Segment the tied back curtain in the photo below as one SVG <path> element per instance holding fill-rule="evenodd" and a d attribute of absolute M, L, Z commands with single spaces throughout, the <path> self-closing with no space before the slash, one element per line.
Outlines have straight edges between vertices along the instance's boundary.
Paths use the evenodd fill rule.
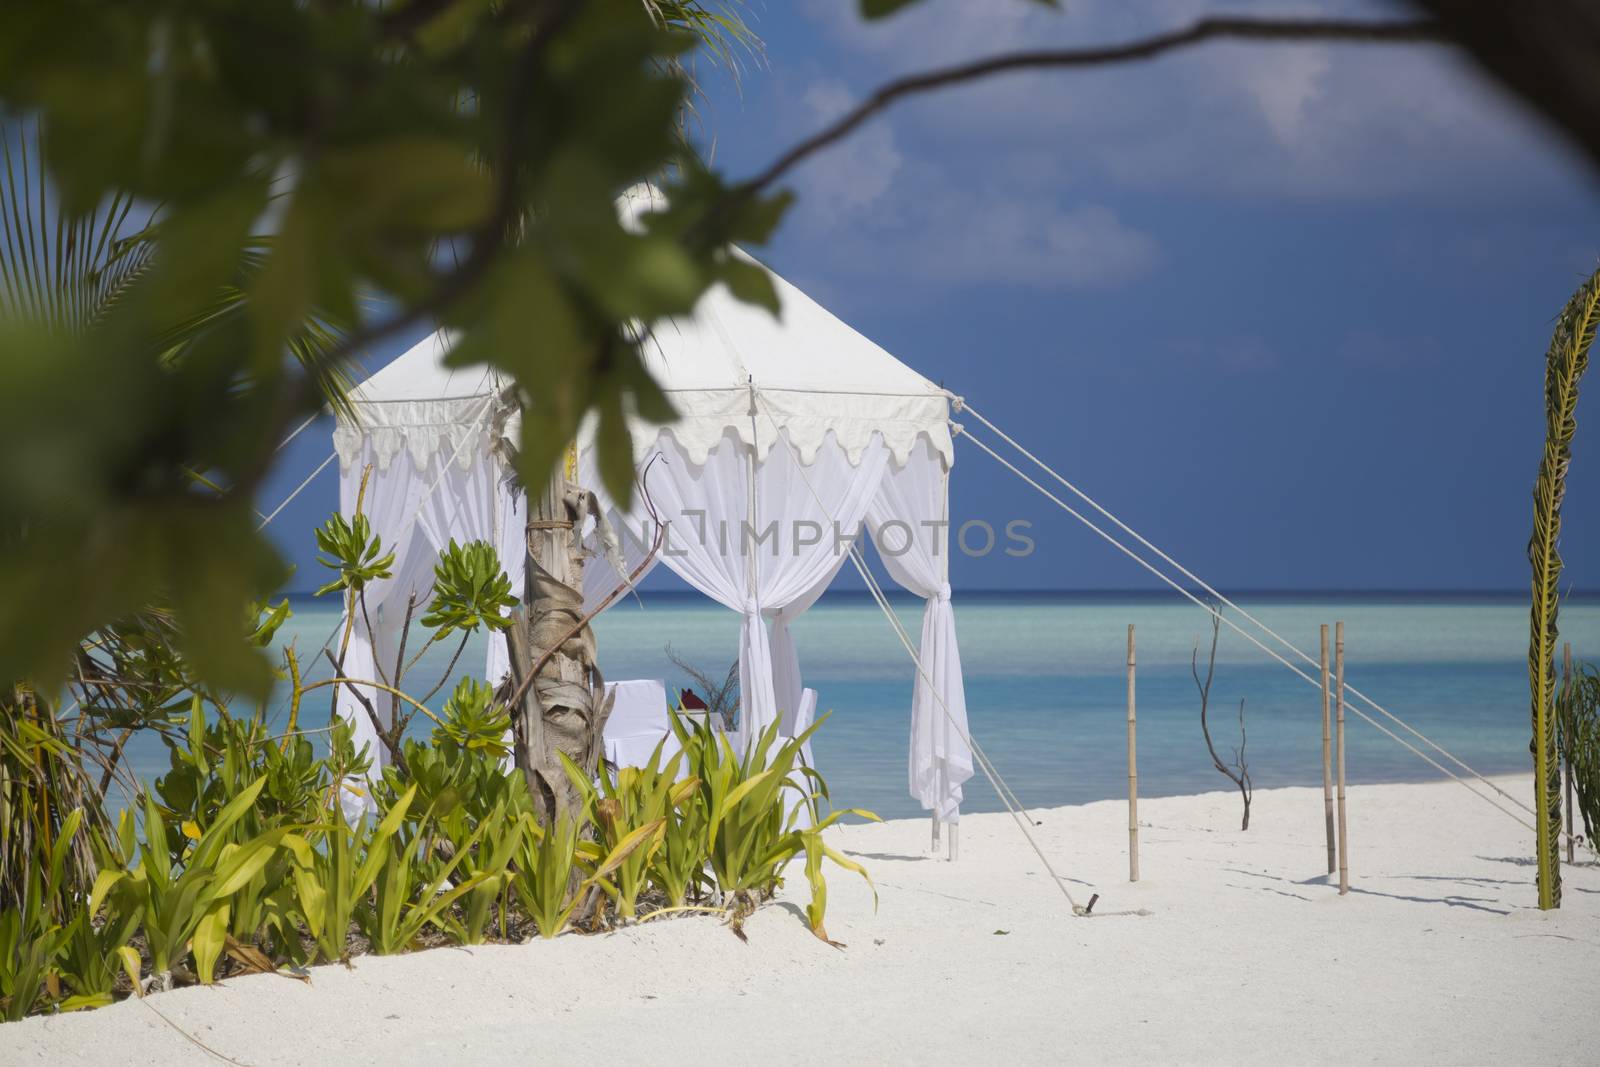
<path fill-rule="evenodd" d="M 914 682 L 909 763 L 910 794 L 942 822 L 957 822 L 964 783 L 973 773 L 963 681 L 949 583 L 948 472 L 941 458 L 924 438 L 901 465 L 890 465 L 867 514 L 867 523 L 887 572 L 901 587 L 926 599 L 919 652 L 922 668 Z"/>
<path fill-rule="evenodd" d="M 773 653 L 766 619 L 816 596 L 841 563 L 850 537 L 858 531 L 888 463 L 888 448 L 876 436 L 863 447 L 856 463 L 830 435 L 819 448 L 812 462 L 802 466 L 798 455 L 783 436 L 761 458 L 731 430 L 697 465 L 667 430 L 656 441 L 660 457 L 646 466 L 645 487 L 668 530 L 658 560 L 696 589 L 742 616 L 739 655 L 741 706 L 738 734 L 747 744 L 783 712 L 774 684 Z M 631 516 L 611 514 L 613 525 L 641 529 L 642 502 Z"/>
<path fill-rule="evenodd" d="M 465 467 L 444 453 L 433 454 L 423 467 L 402 458 L 380 469 L 370 440 L 356 448 L 353 464 L 341 469 L 340 500 L 343 514 L 354 515 L 363 469 L 373 463 L 362 508 L 385 551 L 396 554 L 390 577 L 367 585 L 364 615 L 358 602 L 353 618 L 345 618 L 330 649 L 336 657 L 347 625 L 350 634 L 341 672 L 347 678 L 382 682 L 392 675 L 409 598 L 415 593 L 419 619 L 429 598 L 439 551 L 452 539 L 460 543 L 484 539 L 502 551 L 502 565 L 515 564 L 514 582 L 520 575 L 520 556 L 508 552 L 507 522 L 515 522 L 516 505 L 495 458 L 477 453 Z M 370 686 L 340 686 L 337 697 L 338 713 L 353 724 L 356 748 L 366 745 L 375 768 L 388 762 L 360 696 L 365 697 L 386 727 L 391 721 L 393 697 Z M 492 680 L 497 662 L 503 675 L 505 653 L 491 640 L 486 667 Z M 437 679 L 427 678 L 427 688 Z"/>

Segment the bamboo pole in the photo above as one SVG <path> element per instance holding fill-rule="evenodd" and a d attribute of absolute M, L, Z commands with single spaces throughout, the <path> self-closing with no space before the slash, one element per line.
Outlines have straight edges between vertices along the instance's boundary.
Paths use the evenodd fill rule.
<path fill-rule="evenodd" d="M 1322 779 L 1324 798 L 1327 857 L 1327 874 L 1334 875 L 1336 868 L 1336 844 L 1332 773 L 1329 643 L 1329 627 L 1322 623 L 1320 631 L 1321 705 L 1322 740 Z"/>
<path fill-rule="evenodd" d="M 1346 807 L 1346 771 L 1344 657 L 1345 644 L 1343 621 L 1338 621 L 1335 628 L 1336 725 L 1337 779 L 1337 827 L 1339 890 L 1340 895 L 1348 894 L 1348 849 Z"/>
<path fill-rule="evenodd" d="M 1129 623 L 1127 638 L 1127 732 L 1128 754 L 1128 815 L 1130 882 L 1137 882 L 1139 878 L 1137 800 L 1136 722 L 1135 678 L 1136 674 L 1135 626 Z"/>
<path fill-rule="evenodd" d="M 1573 811 L 1573 788 L 1571 754 L 1571 739 L 1563 735 L 1562 739 L 1565 804 L 1565 812 L 1567 843 L 1567 860 L 1569 864 L 1575 862 Z M 1568 693 L 1572 678 L 1572 650 L 1570 642 L 1565 642 L 1563 650 L 1563 691 Z M 1565 732 L 1566 723 L 1562 722 L 1562 727 Z"/>

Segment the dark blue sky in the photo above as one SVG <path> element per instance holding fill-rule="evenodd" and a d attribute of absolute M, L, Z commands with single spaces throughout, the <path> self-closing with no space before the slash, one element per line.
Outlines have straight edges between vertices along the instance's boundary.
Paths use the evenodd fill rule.
<path fill-rule="evenodd" d="M 1431 49 L 1225 46 L 1115 71 L 1021 76 L 929 97 L 892 112 L 793 176 L 800 203 L 762 259 L 923 374 L 960 393 L 1198 573 L 1227 588 L 1517 589 L 1526 586 L 1531 485 L 1542 443 L 1542 359 L 1556 312 L 1600 256 L 1600 181 L 1539 123 L 1444 53 Z M 1268 5 L 1080 0 L 1055 13 L 1023 0 L 935 0 L 868 29 L 855 18 L 855 0 L 758 0 L 750 7 L 767 52 L 733 84 L 708 74 L 701 133 L 729 174 L 748 174 L 892 74 L 1006 49 L 1126 38 L 1176 26 L 1213 7 L 1236 12 Z M 969 446 L 959 447 L 952 488 L 955 519 L 1033 520 L 1034 556 L 956 560 L 957 588 L 1146 588 L 1152 581 Z M 1583 402 L 1563 542 L 1572 584 L 1600 588 L 1600 449 L 1594 394 Z M 332 469 L 274 524 L 302 567 L 294 587 L 313 585 L 309 528 L 336 505 Z M 328 453 L 327 434 L 307 430 L 263 498 L 272 506 Z M 1278 11 L 1395 12 L 1393 5 L 1347 2 L 1271 6 Z M 377 367 L 405 344 L 372 355 Z"/>

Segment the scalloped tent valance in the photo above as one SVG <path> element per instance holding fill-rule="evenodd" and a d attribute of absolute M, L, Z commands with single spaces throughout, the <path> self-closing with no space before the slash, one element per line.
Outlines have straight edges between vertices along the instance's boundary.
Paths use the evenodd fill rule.
<path fill-rule="evenodd" d="M 386 471 L 395 457 L 405 451 L 418 471 L 426 469 L 436 454 L 463 470 L 469 469 L 503 438 L 511 438 L 516 408 L 497 373 L 487 368 L 452 369 L 442 363 L 452 341 L 447 331 L 437 331 L 350 391 L 353 420 L 342 415 L 337 420 L 333 437 L 343 470 L 348 471 L 367 444 L 378 469 Z"/>

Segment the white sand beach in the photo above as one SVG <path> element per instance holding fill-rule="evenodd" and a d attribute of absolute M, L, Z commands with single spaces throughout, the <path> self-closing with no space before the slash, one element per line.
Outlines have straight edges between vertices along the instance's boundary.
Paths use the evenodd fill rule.
<path fill-rule="evenodd" d="M 1250 832 L 1239 832 L 1236 794 L 1141 800 L 1142 881 L 1127 883 L 1125 803 L 1112 801 L 1036 812 L 1035 834 L 1081 901 L 1100 893 L 1093 919 L 1074 918 L 1008 815 L 966 816 L 957 863 L 927 855 L 928 825 L 915 820 L 841 829 L 834 841 L 870 866 L 881 896 L 876 914 L 864 883 L 840 871 L 830 877 L 828 930 L 849 947 L 836 951 L 809 935 L 796 909 L 806 899 L 803 879 L 750 921 L 746 945 L 709 917 L 663 919 L 602 936 L 466 950 L 445 949 L 315 969 L 310 983 L 264 975 L 0 1027 L 0 1063 L 102 1064 L 219 1062 L 176 1029 L 241 1064 L 551 1063 L 876 1062 L 1592 1063 L 1600 1053 L 1591 1018 L 1600 963 L 1600 866 L 1564 866 L 1565 903 L 1558 913 L 1534 908 L 1531 834 L 1453 783 L 1359 786 L 1349 797 L 1352 892 L 1342 900 L 1325 876 L 1321 789 L 1278 789 L 1257 793 Z M 1499 780 L 1516 797 L 1532 794 L 1527 777 Z"/>

